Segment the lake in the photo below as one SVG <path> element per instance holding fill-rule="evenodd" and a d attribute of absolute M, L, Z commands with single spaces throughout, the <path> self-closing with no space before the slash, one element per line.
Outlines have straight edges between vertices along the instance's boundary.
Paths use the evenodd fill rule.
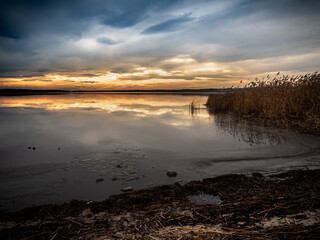
<path fill-rule="evenodd" d="M 210 114 L 203 105 L 206 101 L 206 96 L 162 94 L 98 94 L 73 94 L 18 96 L 0 97 L 0 211 L 11 211 L 31 206 L 52 203 L 60 203 L 74 199 L 93 200 L 104 199 L 112 194 L 120 193 L 122 188 L 130 186 L 135 190 L 160 184 L 196 180 L 224 174 L 239 173 L 248 174 L 259 172 L 266 175 L 292 169 L 307 168 L 318 168 L 320 156 L 320 137 L 296 133 L 290 131 L 254 126 L 246 122 L 237 120 L 231 115 L 225 116 Z M 191 113 L 189 109 L 189 103 L 196 98 L 201 108 Z M 166 174 L 168 170 L 176 171 L 179 175 L 170 178 Z"/>

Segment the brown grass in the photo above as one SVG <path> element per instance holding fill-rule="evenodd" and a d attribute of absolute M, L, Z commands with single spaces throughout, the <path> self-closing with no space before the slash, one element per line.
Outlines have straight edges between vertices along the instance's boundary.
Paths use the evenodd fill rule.
<path fill-rule="evenodd" d="M 208 96 L 207 105 L 214 113 L 232 112 L 239 116 L 260 122 L 265 125 L 283 127 L 309 133 L 320 134 L 320 73 L 316 72 L 304 75 L 294 76 L 279 76 L 279 72 L 275 78 L 268 77 L 263 79 L 257 79 L 247 85 L 242 89 L 235 89 L 224 94 L 215 94 Z"/>
<path fill-rule="evenodd" d="M 200 109 L 200 100 L 196 98 L 194 98 L 189 104 L 189 112 L 192 116 L 196 116 L 198 112 Z"/>

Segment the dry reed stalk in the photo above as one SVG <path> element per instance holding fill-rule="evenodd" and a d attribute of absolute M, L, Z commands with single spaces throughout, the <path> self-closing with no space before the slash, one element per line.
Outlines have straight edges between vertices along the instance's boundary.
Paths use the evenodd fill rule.
<path fill-rule="evenodd" d="M 266 79 L 256 80 L 248 84 L 242 89 L 234 89 L 224 94 L 213 94 L 209 96 L 206 105 L 212 109 L 215 113 L 232 112 L 240 116 L 261 121 L 263 124 L 272 125 L 298 130 L 302 132 L 306 132 L 320 134 L 320 73 L 317 72 L 304 75 L 294 76 L 284 76 L 280 77 L 279 74 L 272 79 L 268 76 Z"/>
<path fill-rule="evenodd" d="M 195 98 L 190 102 L 189 107 L 189 112 L 192 116 L 196 116 L 200 108 L 200 100 L 196 98 Z"/>
<path fill-rule="evenodd" d="M 255 239 L 266 240 L 271 239 L 269 238 L 262 237 L 256 236 L 253 235 L 255 234 L 259 234 L 259 233 L 255 231 L 251 231 L 234 229 L 230 229 L 230 231 L 228 232 L 224 231 L 220 231 L 205 229 L 199 228 L 181 227 L 177 227 L 177 229 L 195 231 L 207 232 L 209 233 L 225 235 L 230 235 L 240 237 Z"/>

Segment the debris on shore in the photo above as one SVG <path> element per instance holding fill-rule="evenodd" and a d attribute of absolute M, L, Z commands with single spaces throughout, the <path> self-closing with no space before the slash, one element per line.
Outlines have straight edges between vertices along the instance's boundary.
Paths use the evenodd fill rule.
<path fill-rule="evenodd" d="M 134 189 L 130 186 L 124 188 L 122 188 L 121 191 L 126 192 L 134 191 L 132 190 Z"/>
<path fill-rule="evenodd" d="M 170 170 L 168 171 L 167 172 L 167 176 L 170 177 L 176 177 L 177 176 L 177 172 Z"/>
<path fill-rule="evenodd" d="M 99 183 L 104 181 L 104 179 L 102 178 L 98 178 L 97 180 L 96 178 L 96 183 Z"/>
<path fill-rule="evenodd" d="M 29 208 L 13 213 L 1 213 L 0 218 L 0 239 L 120 239 L 320 239 L 320 170 L 297 170 L 267 177 L 256 174 L 249 176 L 234 174 L 190 182 L 184 185 L 178 183 L 165 185 L 137 191 L 133 191 L 111 196 L 103 201 L 79 201 L 75 200 L 61 205 L 54 204 Z M 196 196 L 201 194 L 214 197 L 219 200 L 212 204 L 194 202 L 190 196 Z"/>

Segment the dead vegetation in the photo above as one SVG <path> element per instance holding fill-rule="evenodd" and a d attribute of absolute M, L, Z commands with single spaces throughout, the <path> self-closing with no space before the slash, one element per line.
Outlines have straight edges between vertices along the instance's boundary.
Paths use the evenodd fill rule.
<path fill-rule="evenodd" d="M 282 174 L 268 178 L 256 173 L 251 176 L 237 175 L 230 175 L 190 182 L 183 186 L 177 183 L 138 191 L 111 196 L 103 201 L 72 201 L 68 204 L 58 205 L 51 205 L 29 208 L 16 213 L 5 213 L 0 216 L 0 239 L 131 239 L 320 239 L 320 170 L 301 170 Z M 222 203 L 214 205 L 200 205 L 190 202 L 188 196 L 199 193 L 200 192 L 220 196 Z"/>
<path fill-rule="evenodd" d="M 247 85 L 242 89 L 235 89 L 224 94 L 213 94 L 209 96 L 206 104 L 215 113 L 231 112 L 237 115 L 245 118 L 265 125 L 281 127 L 287 128 L 309 133 L 320 134 L 320 73 L 316 72 L 310 74 L 295 76 L 280 76 L 279 73 L 273 78 L 269 76 L 262 79 L 257 79 Z"/>
<path fill-rule="evenodd" d="M 189 104 L 189 114 L 192 116 L 196 116 L 200 110 L 200 100 L 196 98 L 194 98 Z"/>

